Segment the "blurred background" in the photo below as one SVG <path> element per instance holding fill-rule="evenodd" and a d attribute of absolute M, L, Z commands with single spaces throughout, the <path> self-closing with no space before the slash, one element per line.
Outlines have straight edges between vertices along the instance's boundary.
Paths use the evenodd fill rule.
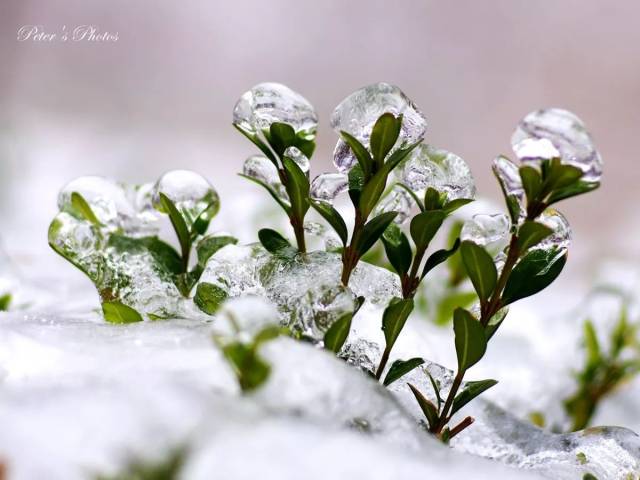
<path fill-rule="evenodd" d="M 365 0 L 308 2 L 277 0 L 257 2 L 175 2 L 3 0 L 0 9 L 0 226 L 0 236 L 9 255 L 25 262 L 58 261 L 46 245 L 47 225 L 56 212 L 56 195 L 62 184 L 79 175 L 100 174 L 131 182 L 152 181 L 167 169 L 188 168 L 206 175 L 222 195 L 222 214 L 213 226 L 236 233 L 234 223 L 247 216 L 245 199 L 254 196 L 265 203 L 271 200 L 254 186 L 234 175 L 254 148 L 231 127 L 231 112 L 238 97 L 259 81 L 281 81 L 304 95 L 316 106 L 320 119 L 317 152 L 312 160 L 312 175 L 332 170 L 331 155 L 337 137 L 327 124 L 334 105 L 355 89 L 380 80 L 396 84 L 419 106 L 429 121 L 426 141 L 461 155 L 472 167 L 480 195 L 499 202 L 500 192 L 489 167 L 496 153 L 510 154 L 510 136 L 518 120 L 531 110 L 554 105 L 574 111 L 587 123 L 606 162 L 602 189 L 560 205 L 575 230 L 572 254 L 562 281 L 566 287 L 587 280 L 598 260 L 614 255 L 635 263 L 640 246 L 636 239 L 640 224 L 636 197 L 640 175 L 636 142 L 640 129 L 640 3 L 631 0 L 614 2 L 569 0 L 540 2 L 511 0 L 440 2 L 423 0 L 391 2 Z M 41 31 L 58 34 L 81 25 L 92 25 L 117 41 L 17 41 L 18 30 L 25 25 L 37 25 Z M 245 233 L 244 241 L 255 240 Z"/>

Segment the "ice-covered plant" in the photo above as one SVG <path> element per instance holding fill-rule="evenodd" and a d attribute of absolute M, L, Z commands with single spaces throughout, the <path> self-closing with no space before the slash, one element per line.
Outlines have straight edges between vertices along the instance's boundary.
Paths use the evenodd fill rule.
<path fill-rule="evenodd" d="M 9 293 L 7 293 L 0 296 L 0 311 L 6 311 L 9 309 L 12 299 L 12 295 Z"/>
<path fill-rule="evenodd" d="M 201 274 L 208 259 L 215 251 L 235 239 L 228 236 L 205 236 L 209 223 L 219 209 L 219 197 L 206 179 L 192 171 L 176 170 L 164 174 L 157 182 L 136 186 L 128 186 L 97 176 L 81 177 L 67 184 L 61 191 L 58 198 L 59 213 L 49 227 L 49 243 L 54 250 L 81 270 L 93 281 L 99 293 L 105 320 L 116 323 L 128 323 L 142 320 L 144 315 L 150 319 L 164 318 L 178 315 L 183 305 Z M 180 253 L 158 236 L 160 213 L 168 215 L 178 239 Z M 194 249 L 198 259 L 192 259 Z"/>
<path fill-rule="evenodd" d="M 298 251 L 302 253 L 306 251 L 304 228 L 304 219 L 310 207 L 309 198 L 309 178 L 310 159 L 315 149 L 315 137 L 317 125 L 317 116 L 313 107 L 304 97 L 285 86 L 277 83 L 261 83 L 244 93 L 235 105 L 233 113 L 233 126 L 255 144 L 263 154 L 249 157 L 245 162 L 242 176 L 264 187 L 281 208 L 286 212 L 295 235 Z M 269 239 L 274 236 L 278 241 L 281 236 L 271 229 L 264 229 L 260 238 L 268 239 L 265 247 L 269 248 Z"/>
<path fill-rule="evenodd" d="M 584 367 L 576 373 L 578 387 L 574 394 L 564 401 L 564 407 L 572 422 L 571 430 L 575 431 L 587 428 L 601 401 L 622 384 L 627 382 L 640 373 L 640 346 L 637 335 L 637 325 L 628 321 L 626 310 L 623 310 L 608 339 L 608 346 L 604 348 L 591 321 L 587 320 L 584 324 L 584 348 L 586 352 Z"/>
<path fill-rule="evenodd" d="M 582 122 L 572 113 L 559 109 L 548 109 L 530 113 L 520 122 L 512 138 L 513 149 L 521 162 L 520 167 L 501 155 L 494 161 L 493 170 L 502 188 L 509 215 L 477 215 L 462 228 L 460 252 L 464 266 L 479 299 L 479 306 L 474 312 L 458 307 L 454 313 L 455 346 L 458 362 L 457 371 L 449 392 L 445 396 L 436 382 L 432 382 L 437 403 L 432 402 L 412 386 L 413 392 L 426 417 L 430 432 L 446 441 L 456 435 L 474 421 L 468 416 L 455 426 L 449 427 L 452 417 L 466 404 L 495 384 L 496 380 L 483 380 L 463 383 L 466 372 L 483 358 L 487 345 L 506 317 L 508 305 L 523 298 L 536 294 L 554 281 L 565 265 L 570 237 L 570 228 L 565 218 L 550 206 L 562 200 L 593 190 L 598 187 L 602 169 L 602 161 Z"/>
<path fill-rule="evenodd" d="M 391 209 L 386 210 L 378 208 L 384 195 L 388 179 L 394 170 L 422 141 L 427 126 L 423 116 L 401 90 L 394 86 L 384 83 L 377 83 L 363 88 L 351 94 L 337 106 L 331 118 L 331 125 L 340 135 L 334 154 L 334 163 L 339 172 L 321 174 L 312 181 L 311 189 L 312 205 L 336 231 L 342 243 L 342 270 L 341 281 L 346 286 L 354 269 L 360 260 L 379 239 L 399 213 Z M 354 209 L 353 229 L 350 235 L 344 220 L 331 203 L 337 195 L 347 190 Z"/>
<path fill-rule="evenodd" d="M 94 477 L 95 480 L 175 480 L 181 477 L 181 473 L 186 462 L 187 452 L 186 446 L 169 450 L 163 458 L 154 461 L 141 459 L 135 459 L 129 462 L 121 471 L 114 475 L 107 474 L 105 475 L 101 474 Z"/>

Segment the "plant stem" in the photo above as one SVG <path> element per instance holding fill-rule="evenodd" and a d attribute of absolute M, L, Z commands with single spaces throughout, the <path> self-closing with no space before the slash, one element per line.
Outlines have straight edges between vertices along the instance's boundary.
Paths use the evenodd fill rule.
<path fill-rule="evenodd" d="M 290 222 L 293 228 L 296 239 L 299 253 L 306 253 L 306 248 L 304 228 L 304 224 L 303 219 L 300 219 L 294 216 L 290 217 Z"/>
<path fill-rule="evenodd" d="M 467 416 L 464 420 L 460 422 L 457 426 L 452 429 L 451 429 L 450 433 L 449 438 L 452 438 L 474 423 L 474 421 L 475 421 L 473 417 Z"/>
<path fill-rule="evenodd" d="M 357 251 L 357 247 L 366 219 L 363 219 L 359 209 L 356 209 L 354 228 L 350 244 L 345 248 L 342 255 L 343 267 L 341 277 L 342 285 L 348 286 L 351 274 L 359 261 L 359 257 Z"/>
<path fill-rule="evenodd" d="M 439 435 L 444 427 L 445 427 L 450 418 L 448 414 L 466 372 L 463 370 L 457 372 L 443 408 L 441 412 L 439 421 L 436 425 L 432 430 L 433 434 Z"/>

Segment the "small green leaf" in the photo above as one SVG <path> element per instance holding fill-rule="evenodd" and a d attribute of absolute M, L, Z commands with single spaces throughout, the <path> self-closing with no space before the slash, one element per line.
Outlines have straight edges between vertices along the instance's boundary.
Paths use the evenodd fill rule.
<path fill-rule="evenodd" d="M 229 235 L 210 235 L 201 239 L 196 246 L 196 250 L 198 259 L 198 264 L 205 267 L 208 260 L 217 252 L 227 245 L 236 245 L 239 239 Z"/>
<path fill-rule="evenodd" d="M 12 300 L 12 295 L 8 293 L 1 296 L 0 297 L 0 311 L 6 311 L 8 310 Z"/>
<path fill-rule="evenodd" d="M 411 220 L 410 227 L 410 232 L 413 240 L 418 250 L 427 248 L 429 244 L 440 228 L 446 216 L 442 210 L 428 210 L 418 214 Z"/>
<path fill-rule="evenodd" d="M 579 181 L 583 174 L 582 170 L 574 166 L 563 164 L 559 162 L 552 162 L 551 166 L 548 170 L 547 176 L 544 181 L 542 188 L 544 192 L 551 192 L 558 189 L 566 188 Z"/>
<path fill-rule="evenodd" d="M 147 237 L 140 240 L 146 247 L 151 254 L 158 265 L 164 270 L 174 275 L 177 275 L 183 272 L 183 264 L 180 256 L 173 247 L 156 237 Z M 112 244 L 114 240 L 122 237 L 116 237 L 112 236 L 111 239 Z M 124 251 L 129 250 L 126 247 Z"/>
<path fill-rule="evenodd" d="M 455 254 L 458 249 L 460 245 L 460 241 L 458 237 L 454 243 L 450 250 L 442 249 L 438 250 L 432 254 L 428 257 L 426 262 L 422 273 L 421 278 L 423 278 L 434 268 L 445 261 L 454 254 Z"/>
<path fill-rule="evenodd" d="M 362 190 L 364 187 L 365 179 L 363 171 L 360 165 L 356 164 L 349 170 L 348 175 L 348 181 L 349 187 L 348 193 L 354 207 L 358 207 Z"/>
<path fill-rule="evenodd" d="M 311 200 L 311 206 L 331 225 L 342 241 L 343 247 L 348 242 L 348 229 L 343 219 L 336 209 L 330 204 L 326 202 Z"/>
<path fill-rule="evenodd" d="M 208 228 L 211 221 L 219 211 L 219 202 L 216 195 L 215 201 L 213 201 L 197 216 L 193 222 L 192 227 L 192 237 L 196 237 L 198 235 L 204 235 Z"/>
<path fill-rule="evenodd" d="M 194 303 L 204 312 L 210 315 L 212 315 L 216 313 L 222 303 L 227 299 L 228 295 L 226 291 L 216 285 L 206 282 L 202 282 L 197 285 L 195 297 L 194 298 Z"/>
<path fill-rule="evenodd" d="M 271 196 L 289 216 L 291 212 L 291 207 L 286 203 L 283 200 L 271 186 L 259 179 L 246 175 L 242 174 L 238 174 L 238 175 L 255 183 L 261 186 L 266 189 Z"/>
<path fill-rule="evenodd" d="M 438 412 L 437 407 L 420 392 L 417 388 L 410 384 L 407 384 L 416 399 L 428 422 L 430 428 L 434 428 L 438 421 Z"/>
<path fill-rule="evenodd" d="M 527 166 L 522 166 L 519 170 L 523 186 L 529 203 L 531 203 L 539 198 L 542 188 L 542 178 L 539 172 L 535 168 Z"/>
<path fill-rule="evenodd" d="M 448 215 L 452 213 L 458 209 L 474 201 L 473 199 L 458 198 L 460 199 L 455 199 L 445 204 L 442 208 L 446 215 Z"/>
<path fill-rule="evenodd" d="M 298 148 L 306 157 L 310 159 L 315 151 L 316 145 L 314 140 L 310 138 L 305 138 L 306 133 L 302 131 L 298 132 L 296 140 L 294 146 Z"/>
<path fill-rule="evenodd" d="M 425 192 L 424 201 L 425 210 L 429 211 L 432 210 L 440 210 L 443 206 L 441 193 L 433 187 L 429 187 Z"/>
<path fill-rule="evenodd" d="M 287 148 L 296 144 L 297 138 L 294 128 L 290 124 L 279 122 L 274 122 L 270 125 L 269 132 L 269 140 L 272 147 L 281 158 Z"/>
<path fill-rule="evenodd" d="M 371 174 L 373 170 L 373 160 L 365 146 L 361 144 L 358 140 L 347 132 L 343 131 L 341 133 L 342 139 L 349 145 L 361 168 L 365 178 L 368 178 Z"/>
<path fill-rule="evenodd" d="M 385 158 L 395 144 L 399 136 L 402 123 L 402 116 L 396 118 L 392 113 L 385 113 L 378 118 L 373 128 L 370 139 L 370 145 L 373 156 L 376 171 L 382 167 Z"/>
<path fill-rule="evenodd" d="M 222 347 L 222 352 L 231 365 L 238 379 L 242 392 L 248 392 L 253 391 L 262 385 L 268 378 L 272 369 L 257 353 L 255 346 L 251 345 L 246 345 L 239 342 L 235 342 Z"/>
<path fill-rule="evenodd" d="M 524 252 L 530 248 L 536 245 L 553 233 L 551 229 L 544 224 L 532 221 L 525 221 L 520 227 L 518 231 L 518 247 L 520 252 Z"/>
<path fill-rule="evenodd" d="M 309 193 L 310 187 L 308 178 L 296 163 L 287 156 L 282 159 L 287 176 L 288 181 L 286 187 L 291 203 L 292 214 L 302 221 L 310 207 Z"/>
<path fill-rule="evenodd" d="M 258 235 L 260 242 L 266 250 L 275 255 L 287 257 L 294 255 L 298 252 L 289 242 L 289 241 L 280 234 L 274 230 L 265 228 L 258 231 Z"/>
<path fill-rule="evenodd" d="M 253 143 L 257 146 L 266 157 L 278 168 L 278 164 L 275 156 L 271 149 L 253 132 L 248 131 L 239 126 L 240 125 L 233 124 L 234 128 L 235 128 Z"/>
<path fill-rule="evenodd" d="M 430 381 L 433 389 L 436 396 L 437 402 L 437 408 L 438 412 L 439 412 L 442 405 L 444 403 L 440 392 L 440 386 L 439 382 L 436 381 L 431 374 L 427 370 L 427 374 Z"/>
<path fill-rule="evenodd" d="M 566 262 L 567 256 L 566 252 L 562 254 L 556 249 L 537 249 L 531 251 L 524 256 L 514 268 L 506 284 L 502 297 L 503 298 L 502 305 L 505 306 L 518 300 L 535 294 L 544 289 L 556 279 L 561 272 Z"/>
<path fill-rule="evenodd" d="M 499 383 L 495 380 L 487 379 L 489 380 L 473 381 L 466 382 L 464 389 L 455 397 L 452 406 L 451 415 L 455 414 L 459 410 L 472 400 L 490 388 Z"/>
<path fill-rule="evenodd" d="M 82 195 L 76 192 L 72 192 L 71 197 L 71 205 L 74 210 L 83 218 L 88 221 L 97 226 L 101 226 L 101 223 L 95 215 L 90 206 L 86 201 Z"/>
<path fill-rule="evenodd" d="M 324 335 L 324 348 L 337 354 L 341 349 L 349 334 L 353 315 L 352 312 L 344 315 L 334 322 Z"/>
<path fill-rule="evenodd" d="M 549 205 L 556 203 L 559 201 L 582 194 L 590 192 L 598 188 L 600 184 L 597 182 L 591 182 L 579 181 L 569 186 L 561 189 L 559 189 L 554 191 L 549 197 L 546 202 L 548 206 Z"/>
<path fill-rule="evenodd" d="M 383 386 L 387 386 L 399 379 L 411 371 L 424 363 L 424 359 L 419 357 L 415 357 L 408 360 L 397 360 L 392 363 L 383 382 Z"/>
<path fill-rule="evenodd" d="M 484 302 L 488 300 L 495 288 L 497 280 L 497 271 L 492 258 L 488 252 L 483 248 L 470 241 L 465 241 L 461 243 L 460 250 L 466 271 L 481 301 Z"/>
<path fill-rule="evenodd" d="M 590 473 L 586 473 L 585 475 L 584 473 L 582 480 L 598 480 L 598 478 L 594 475 Z"/>
<path fill-rule="evenodd" d="M 411 265 L 412 259 L 412 251 L 408 240 L 406 236 L 402 231 L 395 223 L 391 223 L 383 233 L 382 238 L 387 258 L 397 273 L 402 276 L 403 274 L 407 273 Z"/>
<path fill-rule="evenodd" d="M 384 232 L 397 215 L 397 212 L 385 212 L 374 218 L 364 225 L 359 242 L 356 247 L 359 257 L 362 257 L 376 242 L 382 236 Z"/>
<path fill-rule="evenodd" d="M 458 371 L 465 371 L 479 361 L 485 355 L 487 344 L 484 329 L 478 320 L 473 317 L 469 312 L 461 308 L 454 310 L 454 322 L 455 344 L 458 362 Z"/>
<path fill-rule="evenodd" d="M 160 201 L 163 212 L 168 214 L 180 244 L 182 251 L 183 260 L 189 254 L 191 247 L 191 236 L 187 225 L 182 215 L 171 200 L 164 194 L 160 192 Z"/>
<path fill-rule="evenodd" d="M 386 308 L 383 314 L 382 325 L 382 329 L 384 333 L 386 345 L 385 350 L 390 351 L 395 343 L 406 322 L 414 307 L 414 302 L 412 298 L 404 299 L 394 298 Z"/>
<path fill-rule="evenodd" d="M 110 323 L 119 324 L 125 324 L 143 321 L 142 316 L 134 309 L 119 302 L 104 302 L 102 305 L 103 314 L 106 321 Z"/>

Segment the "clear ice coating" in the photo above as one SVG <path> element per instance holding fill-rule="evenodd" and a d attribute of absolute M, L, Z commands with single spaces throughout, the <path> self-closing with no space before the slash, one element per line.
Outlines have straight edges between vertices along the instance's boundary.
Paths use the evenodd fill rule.
<path fill-rule="evenodd" d="M 313 237 L 320 239 L 323 243 L 323 248 L 327 251 L 336 251 L 343 246 L 340 239 L 333 229 L 329 229 L 322 224 L 315 222 L 304 221 L 304 229 L 305 233 Z"/>
<path fill-rule="evenodd" d="M 310 195 L 313 199 L 331 202 L 340 194 L 348 190 L 348 175 L 341 173 L 323 173 L 314 178 L 310 187 Z"/>
<path fill-rule="evenodd" d="M 425 136 L 426 128 L 426 119 L 409 98 L 396 86 L 381 82 L 367 86 L 356 91 L 343 100 L 336 108 L 331 116 L 330 125 L 338 133 L 345 131 L 359 140 L 363 145 L 368 146 L 371 131 L 377 119 L 384 113 L 391 113 L 397 116 L 403 114 L 402 127 L 397 145 L 414 143 Z M 337 143 L 334 153 L 334 163 L 338 170 L 344 173 L 351 169 L 356 162 L 355 158 L 347 144 L 341 138 Z"/>
<path fill-rule="evenodd" d="M 476 214 L 471 219 L 466 221 L 463 225 L 460 236 L 461 241 L 471 241 L 481 246 L 485 246 L 493 250 L 501 250 L 506 244 L 510 229 L 510 222 L 508 217 L 504 214 Z"/>
<path fill-rule="evenodd" d="M 515 196 L 522 205 L 524 198 L 524 190 L 519 172 L 519 167 L 507 158 L 503 156 L 499 156 L 494 159 L 492 167 L 494 173 L 497 177 L 503 189 L 506 194 Z"/>
<path fill-rule="evenodd" d="M 208 181 L 198 173 L 187 170 L 172 170 L 161 176 L 154 186 L 153 195 L 153 205 L 160 211 L 165 213 L 160 201 L 160 192 L 168 197 L 189 223 L 193 223 L 203 213 L 208 221 L 217 214 L 220 204 L 218 194 Z"/>
<path fill-rule="evenodd" d="M 267 157 L 260 155 L 252 155 L 244 162 L 243 169 L 243 174 L 263 182 L 270 186 L 283 199 L 288 200 L 288 195 L 284 186 L 281 182 L 277 167 Z"/>
<path fill-rule="evenodd" d="M 314 139 L 317 126 L 317 115 L 314 108 L 303 96 L 284 85 L 277 83 L 261 83 L 244 93 L 235 105 L 233 113 L 233 123 L 242 130 L 251 134 L 260 134 L 263 130 L 268 129 L 272 123 L 277 122 L 286 123 L 293 127 L 295 131 L 308 139 Z"/>
<path fill-rule="evenodd" d="M 151 204 L 150 184 L 128 187 L 107 178 L 98 176 L 85 176 L 74 179 L 62 188 L 58 196 L 58 208 L 63 212 L 67 212 L 73 215 L 79 215 L 72 202 L 72 194 L 76 193 L 82 196 L 104 228 L 113 231 L 120 230 L 130 235 L 137 236 L 151 234 L 158 230 L 157 224 L 158 216 Z"/>
<path fill-rule="evenodd" d="M 567 219 L 559 212 L 553 208 L 547 208 L 540 216 L 537 221 L 544 224 L 554 232 L 551 235 L 532 248 L 539 249 L 546 249 L 554 247 L 564 251 L 569 247 L 572 235 L 571 228 Z"/>
<path fill-rule="evenodd" d="M 310 161 L 308 157 L 301 151 L 296 147 L 292 146 L 285 149 L 284 156 L 285 156 L 293 160 L 308 177 L 310 168 Z"/>
<path fill-rule="evenodd" d="M 560 156 L 562 162 L 580 168 L 583 172 L 583 180 L 590 182 L 598 182 L 601 176 L 603 164 L 601 156 L 594 146 L 591 137 L 584 124 L 576 115 L 566 110 L 557 108 L 550 108 L 531 112 L 520 121 L 512 137 L 511 142 L 514 151 L 520 160 L 524 162 L 537 161 Z"/>
<path fill-rule="evenodd" d="M 396 211 L 397 215 L 394 220 L 395 223 L 400 224 L 404 223 L 408 219 L 412 209 L 416 205 L 410 194 L 402 187 L 395 185 L 391 191 L 381 199 L 375 211 L 374 216 L 378 215 L 385 212 Z"/>
<path fill-rule="evenodd" d="M 394 173 L 399 181 L 421 196 L 431 187 L 442 193 L 446 193 L 449 201 L 462 198 L 471 199 L 475 197 L 476 188 L 470 168 L 462 158 L 450 152 L 423 143 L 413 150 L 408 157 Z"/>

